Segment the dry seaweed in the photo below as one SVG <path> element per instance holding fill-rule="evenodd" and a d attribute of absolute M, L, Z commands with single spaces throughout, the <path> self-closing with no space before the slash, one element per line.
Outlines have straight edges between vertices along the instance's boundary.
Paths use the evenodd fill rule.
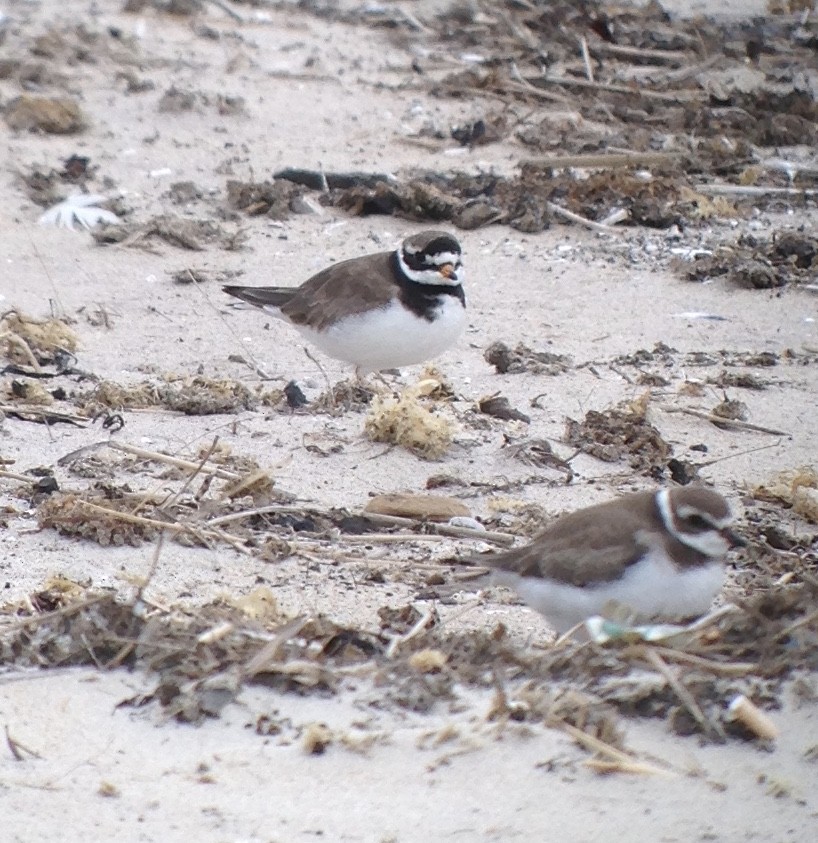
<path fill-rule="evenodd" d="M 549 227 L 554 214 L 559 214 L 560 218 L 595 226 L 616 211 L 620 220 L 636 225 L 664 228 L 683 222 L 685 209 L 690 216 L 699 215 L 697 202 L 683 203 L 683 187 L 676 178 L 655 179 L 647 182 L 634 176 L 603 172 L 578 181 L 573 175 L 558 174 L 534 165 L 526 165 L 518 178 L 457 173 L 450 175 L 429 172 L 404 181 L 378 182 L 374 187 L 359 185 L 343 190 L 330 191 L 325 198 L 329 203 L 355 215 L 395 215 L 417 220 L 448 221 L 463 229 L 472 229 L 492 223 L 501 222 L 526 233 L 537 233 Z"/>
<path fill-rule="evenodd" d="M 709 378 L 707 382 L 712 385 L 718 386 L 722 388 L 732 387 L 757 391 L 761 391 L 767 388 L 771 381 L 759 377 L 750 373 L 744 372 L 732 372 L 722 371 L 717 377 Z"/>
<path fill-rule="evenodd" d="M 442 384 L 435 378 L 426 378 L 404 389 L 398 397 L 375 396 L 365 423 L 365 431 L 372 440 L 401 446 L 426 459 L 439 459 L 450 448 L 455 432 L 455 424 L 446 411 L 446 404 L 434 397 L 441 390 Z"/>
<path fill-rule="evenodd" d="M 507 436 L 503 448 L 508 455 L 524 464 L 536 466 L 541 468 L 549 467 L 565 474 L 565 484 L 570 483 L 573 479 L 573 472 L 569 462 L 555 454 L 551 445 L 547 440 L 538 438 L 526 439 L 515 441 Z"/>
<path fill-rule="evenodd" d="M 159 383 L 145 382 L 132 386 L 125 386 L 109 381 L 102 381 L 88 392 L 79 394 L 76 398 L 77 405 L 90 412 L 96 413 L 103 409 L 117 410 L 160 407 L 190 415 L 206 415 L 235 412 L 258 407 L 259 399 L 241 382 L 224 379 L 216 379 L 196 376 L 191 378 L 169 378 Z"/>
<path fill-rule="evenodd" d="M 145 222 L 136 222 L 132 224 L 99 225 L 90 232 L 99 245 L 120 244 L 124 246 L 147 246 L 149 239 L 157 238 L 173 247 L 196 251 L 204 250 L 207 244 L 215 243 L 226 249 L 236 249 L 240 243 L 243 235 L 238 232 L 229 232 L 221 225 L 208 219 L 191 219 L 167 215 L 159 215 Z"/>
<path fill-rule="evenodd" d="M 0 317 L 0 339 L 3 343 L 3 355 L 14 364 L 26 367 L 27 371 L 40 372 L 41 367 L 52 365 L 65 369 L 66 361 L 78 347 L 78 340 L 76 334 L 64 321 L 56 319 L 39 320 L 25 315 L 11 309 Z"/>
<path fill-rule="evenodd" d="M 818 473 L 811 467 L 805 466 L 800 468 L 784 470 L 769 482 L 757 486 L 753 491 L 753 495 L 760 500 L 771 500 L 781 502 L 789 506 L 799 515 L 811 523 L 818 524 Z"/>
<path fill-rule="evenodd" d="M 534 351 L 522 343 L 518 343 L 514 350 L 502 342 L 498 341 L 491 344 L 484 352 L 484 357 L 489 364 L 494 366 L 498 374 L 519 374 L 524 372 L 554 376 L 564 373 L 571 368 L 571 361 L 568 356 L 549 352 Z"/>
<path fill-rule="evenodd" d="M 673 450 L 655 427 L 646 420 L 643 410 L 628 407 L 624 409 L 612 409 L 605 412 L 589 411 L 581 422 L 569 418 L 566 423 L 565 442 L 605 462 L 616 462 L 626 458 L 634 470 L 644 472 L 654 476 L 662 476 Z"/>
<path fill-rule="evenodd" d="M 49 134 L 77 134 L 87 127 L 87 120 L 77 100 L 67 96 L 57 97 L 22 95 L 11 100 L 4 108 L 4 117 L 10 129 L 17 131 L 37 131 Z"/>
<path fill-rule="evenodd" d="M 726 398 L 712 409 L 711 414 L 720 418 L 732 421 L 747 421 L 749 412 L 746 404 L 738 400 Z"/>
<path fill-rule="evenodd" d="M 357 379 L 347 379 L 334 384 L 327 392 L 323 393 L 312 402 L 308 402 L 299 389 L 297 394 L 288 383 L 289 395 L 285 389 L 286 405 L 290 410 L 299 409 L 306 404 L 306 412 L 318 414 L 325 414 L 335 415 L 342 411 L 362 412 L 369 408 L 376 394 L 373 389 Z"/>
<path fill-rule="evenodd" d="M 334 669 L 367 660 L 382 646 L 373 635 L 342 628 L 326 619 L 283 621 L 274 614 L 261 618 L 238 607 L 218 603 L 200 608 L 192 617 L 181 611 L 167 613 L 148 611 L 140 599 L 123 601 L 110 591 L 84 593 L 79 599 L 67 600 L 60 594 L 51 611 L 8 619 L 0 631 L 0 662 L 8 666 L 45 668 L 73 665 L 93 665 L 105 670 L 118 666 L 138 667 L 155 678 L 154 689 L 123 704 L 139 705 L 157 701 L 169 715 L 187 723 L 218 715 L 225 704 L 233 701 L 244 683 L 262 684 L 282 691 L 325 692 L 338 684 Z"/>
<path fill-rule="evenodd" d="M 139 668 L 149 676 L 153 689 L 125 703 L 136 705 L 157 702 L 170 715 L 187 722 L 217 716 L 225 704 L 234 700 L 245 684 L 259 683 L 283 692 L 324 693 L 340 690 L 347 667 L 368 663 L 382 692 L 381 702 L 423 712 L 456 698 L 459 686 L 495 689 L 499 693 L 492 716 L 563 726 L 615 748 L 622 744 L 618 715 L 665 718 L 679 734 L 699 733 L 711 726 L 717 739 L 748 736 L 730 714 L 730 703 L 741 693 L 760 707 L 774 705 L 784 680 L 795 672 L 818 671 L 818 590 L 808 580 L 801 584 L 759 590 L 737 610 L 720 613 L 715 623 L 664 645 L 631 644 L 626 639 L 603 646 L 568 642 L 539 652 L 510 642 L 500 626 L 491 633 L 449 631 L 432 610 L 422 611 L 415 606 L 382 607 L 380 633 L 340 626 L 325 618 L 283 618 L 269 588 L 236 600 L 229 598 L 200 608 L 192 615 L 180 610 L 159 611 L 142 602 L 141 592 L 127 600 L 110 591 L 88 591 L 68 581 L 53 581 L 27 601 L 27 609 L 12 607 L 0 624 L 0 662 L 7 666 L 48 668 L 81 664 L 107 669 L 118 666 Z M 690 706 L 701 715 L 698 720 L 689 713 Z"/>
<path fill-rule="evenodd" d="M 59 493 L 50 496 L 38 507 L 37 514 L 40 528 L 54 528 L 62 535 L 87 538 L 103 546 L 141 546 L 144 542 L 155 539 L 162 527 L 159 522 L 152 523 L 147 519 L 134 520 L 126 517 L 145 505 L 145 501 L 141 498 L 128 493 L 119 493 L 116 498 L 100 495 L 93 501 L 74 493 Z M 104 501 L 104 507 L 99 506 Z"/>
<path fill-rule="evenodd" d="M 250 216 L 266 215 L 275 220 L 287 219 L 296 206 L 295 201 L 304 195 L 304 190 L 291 181 L 277 178 L 270 182 L 249 183 L 233 180 L 227 181 L 227 201 L 229 206 Z"/>

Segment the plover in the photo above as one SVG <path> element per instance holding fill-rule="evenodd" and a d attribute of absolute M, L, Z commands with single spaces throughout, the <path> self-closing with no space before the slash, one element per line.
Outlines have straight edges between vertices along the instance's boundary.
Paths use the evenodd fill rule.
<path fill-rule="evenodd" d="M 733 518 L 727 502 L 719 493 L 696 485 L 632 494 L 559 517 L 527 546 L 474 560 L 491 568 L 493 582 L 511 587 L 561 634 L 613 604 L 626 608 L 637 620 L 672 620 L 692 617 L 706 612 L 723 584 L 724 556 L 730 548 L 745 544 L 730 528 Z"/>
<path fill-rule="evenodd" d="M 435 357 L 452 345 L 466 326 L 461 245 L 446 231 L 428 230 L 405 238 L 396 250 L 349 259 L 326 268 L 297 287 L 260 287 L 224 286 L 224 291 L 292 324 L 307 340 L 328 356 L 353 364 L 358 375 L 419 363 Z"/>

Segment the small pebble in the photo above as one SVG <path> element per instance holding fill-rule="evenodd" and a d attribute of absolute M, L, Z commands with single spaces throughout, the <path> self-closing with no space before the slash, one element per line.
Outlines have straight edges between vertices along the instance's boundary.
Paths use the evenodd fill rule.
<path fill-rule="evenodd" d="M 484 525 L 472 517 L 464 516 L 453 516 L 448 522 L 449 526 L 466 528 L 484 532 L 486 529 Z"/>

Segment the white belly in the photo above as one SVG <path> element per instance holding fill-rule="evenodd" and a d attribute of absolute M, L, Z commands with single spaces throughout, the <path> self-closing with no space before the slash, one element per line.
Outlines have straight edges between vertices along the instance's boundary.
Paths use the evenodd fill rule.
<path fill-rule="evenodd" d="M 707 611 L 723 583 L 724 567 L 720 561 L 688 569 L 677 569 L 661 553 L 654 551 L 639 562 L 629 567 L 622 579 L 597 586 L 578 587 L 541 579 L 519 576 L 499 569 L 493 572 L 494 581 L 513 588 L 525 602 L 545 616 L 549 623 L 560 633 L 564 633 L 591 616 L 603 613 L 606 605 L 613 601 L 631 609 L 638 620 L 675 620 L 701 615 Z"/>
<path fill-rule="evenodd" d="M 351 317 L 321 332 L 300 325 L 294 325 L 306 339 L 328 356 L 351 363 L 363 373 L 421 363 L 438 355 L 454 344 L 466 324 L 465 308 L 455 296 L 445 296 L 432 321 L 418 317 L 396 302 L 384 308 Z"/>

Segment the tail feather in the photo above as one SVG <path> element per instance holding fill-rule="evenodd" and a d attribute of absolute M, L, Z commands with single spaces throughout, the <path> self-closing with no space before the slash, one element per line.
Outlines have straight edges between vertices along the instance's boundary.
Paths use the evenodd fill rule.
<path fill-rule="evenodd" d="M 292 297 L 294 293 L 294 288 L 276 287 L 250 287 L 226 285 L 222 287 L 223 291 L 252 305 L 263 308 L 279 308 L 286 304 Z"/>

